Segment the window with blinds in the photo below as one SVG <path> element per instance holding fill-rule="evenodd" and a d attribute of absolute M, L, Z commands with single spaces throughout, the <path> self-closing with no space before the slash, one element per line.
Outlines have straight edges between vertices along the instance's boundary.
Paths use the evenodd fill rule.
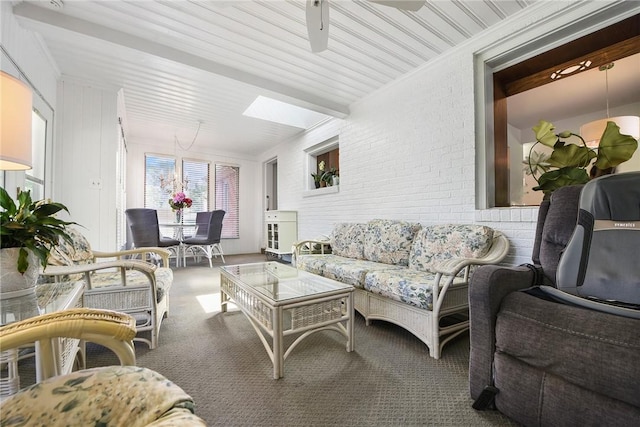
<path fill-rule="evenodd" d="M 179 184 L 176 173 L 176 160 L 171 157 L 162 156 L 151 154 L 145 154 L 144 208 L 157 209 L 159 222 L 170 222 L 173 218 L 173 213 L 168 201 L 176 191 L 180 191 Z"/>
<path fill-rule="evenodd" d="M 158 217 L 160 222 L 173 222 L 174 215 L 168 201 L 174 194 L 181 191 L 194 202 L 190 208 L 184 210 L 183 217 L 185 221 L 195 220 L 195 216 L 197 212 L 209 210 L 209 191 L 210 163 L 205 161 L 182 159 L 182 180 L 179 179 L 176 169 L 176 160 L 172 157 L 150 154 L 145 154 L 145 198 L 144 207 L 158 210 Z"/>
<path fill-rule="evenodd" d="M 226 165 L 215 164 L 215 209 L 221 209 L 226 212 L 223 222 L 221 238 L 239 238 L 239 167 Z"/>
<path fill-rule="evenodd" d="M 186 196 L 192 199 L 193 203 L 191 208 L 185 210 L 185 220 L 195 220 L 196 213 L 210 210 L 209 207 L 209 190 L 210 166 L 209 162 L 199 160 L 183 159 L 182 164 L 182 177 Z"/>

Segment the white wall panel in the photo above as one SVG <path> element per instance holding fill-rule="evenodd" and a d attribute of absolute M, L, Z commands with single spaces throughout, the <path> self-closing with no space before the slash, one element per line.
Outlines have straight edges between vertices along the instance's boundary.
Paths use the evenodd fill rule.
<path fill-rule="evenodd" d="M 0 6 L 0 13 L 2 25 L 0 32 L 1 38 L 0 42 L 9 55 L 17 64 L 34 86 L 42 95 L 50 105 L 55 106 L 56 96 L 56 83 L 59 72 L 54 62 L 50 58 L 49 53 L 41 41 L 40 37 L 33 32 L 22 28 L 18 23 L 13 15 L 11 2 L 1 1 Z M 3 70 L 6 64 L 2 64 Z"/>
<path fill-rule="evenodd" d="M 109 251 L 118 249 L 116 242 L 116 167 L 118 143 L 117 98 L 117 91 L 83 85 L 63 78 L 60 84 L 58 99 L 60 104 L 58 141 L 60 146 L 57 173 L 60 186 L 60 200 L 67 205 L 71 214 L 71 219 L 81 225 L 83 232 L 95 250 Z"/>

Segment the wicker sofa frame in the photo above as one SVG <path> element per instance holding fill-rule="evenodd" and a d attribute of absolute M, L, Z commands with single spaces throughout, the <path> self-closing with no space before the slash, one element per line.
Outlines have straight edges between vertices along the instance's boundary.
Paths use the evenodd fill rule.
<path fill-rule="evenodd" d="M 451 254 L 441 254 L 437 256 L 440 260 L 432 271 L 425 271 L 424 282 L 432 281 L 427 286 L 431 288 L 433 302 L 430 310 L 368 290 L 356 285 L 354 295 L 354 308 L 363 316 L 367 325 L 373 320 L 383 320 L 400 326 L 414 335 L 428 346 L 431 358 L 439 359 L 445 344 L 469 329 L 468 302 L 468 285 L 473 266 L 496 264 L 506 257 L 509 247 L 508 239 L 500 232 L 493 230 L 490 246 L 485 253 L 477 257 L 455 257 Z M 332 253 L 332 243 L 335 238 L 336 228 L 328 240 L 305 240 L 297 242 L 293 249 L 293 261 L 299 268 L 340 281 L 340 277 L 335 277 L 327 266 L 318 265 L 317 260 Z M 366 264 L 371 267 L 371 271 L 365 271 L 364 276 L 379 269 L 391 268 L 395 272 L 410 271 L 408 266 L 395 264 L 391 265 L 377 262 Z M 314 266 L 310 267 L 303 257 L 312 257 Z M 339 262 L 350 262 L 347 257 L 339 257 Z"/>

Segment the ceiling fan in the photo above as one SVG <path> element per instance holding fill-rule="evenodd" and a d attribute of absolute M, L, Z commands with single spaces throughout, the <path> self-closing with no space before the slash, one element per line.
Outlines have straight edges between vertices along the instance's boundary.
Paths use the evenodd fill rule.
<path fill-rule="evenodd" d="M 325 50 L 328 44 L 329 20 L 329 0 L 307 0 L 306 9 L 306 19 L 308 34 L 312 52 L 316 53 Z M 417 11 L 425 4 L 426 0 L 366 0 L 370 2 L 392 7 L 403 10 Z"/>

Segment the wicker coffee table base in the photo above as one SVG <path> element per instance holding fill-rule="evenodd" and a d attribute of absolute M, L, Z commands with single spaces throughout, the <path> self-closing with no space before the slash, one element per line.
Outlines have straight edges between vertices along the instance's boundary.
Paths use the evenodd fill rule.
<path fill-rule="evenodd" d="M 341 333 L 346 339 L 346 351 L 351 352 L 354 348 L 353 320 L 354 316 L 353 288 L 330 294 L 324 293 L 277 302 L 268 299 L 256 292 L 253 288 L 235 280 L 233 276 L 221 270 L 221 303 L 222 312 L 227 312 L 227 303 L 232 302 L 245 314 L 256 331 L 268 354 L 273 364 L 273 378 L 278 379 L 284 376 L 284 361 L 302 340 L 313 333 L 324 330 L 332 330 Z M 284 345 L 284 337 L 297 333 L 299 335 L 285 350 Z"/>

